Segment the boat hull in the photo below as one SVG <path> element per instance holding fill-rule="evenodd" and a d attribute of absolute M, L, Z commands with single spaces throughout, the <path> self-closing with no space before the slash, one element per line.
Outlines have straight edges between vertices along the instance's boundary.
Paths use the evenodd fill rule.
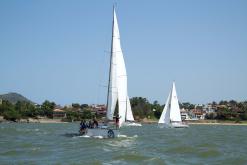
<path fill-rule="evenodd" d="M 172 124 L 171 127 L 174 128 L 188 128 L 190 126 L 182 123 L 180 124 Z"/>
<path fill-rule="evenodd" d="M 167 124 L 163 123 L 165 124 L 159 124 L 159 127 L 162 128 L 187 128 L 190 126 L 184 123 L 173 123 Z"/>
<path fill-rule="evenodd" d="M 101 128 L 87 128 L 86 132 L 83 134 L 82 135 L 91 137 L 100 138 L 114 138 L 119 137 L 120 133 L 121 132 L 117 129 Z"/>

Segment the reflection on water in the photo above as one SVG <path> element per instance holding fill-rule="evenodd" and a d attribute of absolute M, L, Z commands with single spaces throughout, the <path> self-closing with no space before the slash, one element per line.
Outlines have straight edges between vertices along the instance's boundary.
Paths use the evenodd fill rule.
<path fill-rule="evenodd" d="M 105 139 L 91 138 L 87 136 L 80 136 L 78 133 L 78 124 L 73 123 L 61 124 L 34 124 L 0 123 L 0 164 L 91 164 L 236 164 L 247 164 L 246 152 L 247 150 L 247 134 L 244 133 L 247 131 L 247 126 L 206 126 L 193 125 L 187 129 L 161 129 L 154 125 L 144 125 L 141 127 L 126 127 L 121 130 L 121 134 L 118 138 L 112 139 Z"/>

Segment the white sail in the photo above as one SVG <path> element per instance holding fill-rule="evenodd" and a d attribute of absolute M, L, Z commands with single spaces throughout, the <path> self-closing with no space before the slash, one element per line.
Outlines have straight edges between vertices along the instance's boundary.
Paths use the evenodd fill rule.
<path fill-rule="evenodd" d="M 170 107 L 169 109 L 170 105 L 171 94 L 170 92 L 166 101 L 165 106 L 161 115 L 158 123 L 161 124 L 165 124 L 163 123 L 169 124 L 170 122 Z"/>
<path fill-rule="evenodd" d="M 115 9 L 114 10 L 113 18 L 112 37 L 112 41 L 111 56 L 109 84 L 108 91 L 107 113 L 107 119 L 112 120 L 116 106 L 116 102 L 118 101 L 118 106 L 120 120 L 119 118 L 119 126 L 120 126 L 125 122 L 127 106 L 127 76 L 126 71 L 125 64 L 121 47 L 119 29 Z"/>
<path fill-rule="evenodd" d="M 178 100 L 175 86 L 175 82 L 173 82 L 171 94 L 170 109 L 171 109 L 170 112 L 170 118 L 172 122 L 181 122 L 181 116 L 180 111 L 179 104 Z"/>
<path fill-rule="evenodd" d="M 130 101 L 128 96 L 127 98 L 127 104 L 126 117 L 126 121 L 134 121 L 133 113 L 132 113 Z"/>
<path fill-rule="evenodd" d="M 119 127 L 121 127 L 125 122 L 126 116 L 130 120 L 134 120 L 133 117 L 127 92 L 127 78 L 126 69 L 120 42 L 120 37 L 117 19 L 115 9 L 113 9 L 113 14 L 112 37 L 111 52 L 110 63 L 109 80 L 108 84 L 107 101 L 107 112 L 106 116 L 108 120 L 113 120 L 114 112 L 116 108 L 116 104 L 118 100 L 119 122 Z M 86 135 L 91 136 L 98 136 L 112 138 L 116 136 L 119 136 L 119 130 L 108 127 L 108 125 L 102 125 L 97 128 L 92 129 L 88 127 Z"/>
<path fill-rule="evenodd" d="M 119 120 L 119 125 L 121 126 L 125 121 L 127 105 L 126 103 L 127 93 L 127 77 L 125 64 L 121 47 L 119 30 L 118 25 L 115 9 L 114 12 L 114 21 L 113 30 L 114 34 L 113 35 L 113 47 L 114 52 L 116 55 L 116 67 L 117 83 L 118 101 L 118 107 L 120 119 Z"/>
<path fill-rule="evenodd" d="M 117 44 L 117 40 L 119 40 L 119 33 L 118 28 L 115 24 L 115 8 L 114 11 L 113 21 L 112 34 L 112 40 L 110 65 L 109 85 L 108 89 L 107 108 L 107 119 L 109 120 L 113 120 L 113 117 L 116 106 L 118 96 L 117 85 L 117 52 L 119 52 L 119 44 Z M 121 52 L 121 48 L 120 46 L 120 50 Z M 117 28 L 117 30 L 115 29 Z"/>

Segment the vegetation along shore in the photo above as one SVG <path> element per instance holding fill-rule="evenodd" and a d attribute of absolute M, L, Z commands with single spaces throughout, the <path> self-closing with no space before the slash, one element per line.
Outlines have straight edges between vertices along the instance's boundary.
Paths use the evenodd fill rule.
<path fill-rule="evenodd" d="M 69 105 L 62 106 L 58 105 L 54 102 L 46 100 L 41 104 L 37 104 L 16 93 L 8 93 L 10 94 L 0 95 L 0 122 L 19 122 L 42 123 L 59 123 L 80 121 L 84 119 L 90 119 L 95 117 L 99 120 L 103 120 L 106 112 L 106 105 L 91 105 L 85 104 L 73 103 Z M 238 102 L 233 100 L 228 101 L 213 102 L 206 104 L 192 104 L 188 102 L 184 103 L 180 103 L 181 113 L 183 120 L 189 124 L 211 124 L 234 125 L 247 125 L 247 101 Z M 146 98 L 140 97 L 134 97 L 130 99 L 130 100 L 133 113 L 135 120 L 144 123 L 157 123 L 162 111 L 164 106 L 155 101 L 151 104 Z"/>

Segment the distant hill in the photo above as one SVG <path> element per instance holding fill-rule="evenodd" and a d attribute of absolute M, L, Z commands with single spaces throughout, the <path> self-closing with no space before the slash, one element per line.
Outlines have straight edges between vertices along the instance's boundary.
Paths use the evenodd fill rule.
<path fill-rule="evenodd" d="M 9 101 L 10 102 L 14 104 L 19 101 L 23 101 L 33 103 L 33 102 L 28 99 L 20 94 L 16 93 L 7 93 L 9 94 L 4 94 L 0 95 L 0 99 Z"/>

